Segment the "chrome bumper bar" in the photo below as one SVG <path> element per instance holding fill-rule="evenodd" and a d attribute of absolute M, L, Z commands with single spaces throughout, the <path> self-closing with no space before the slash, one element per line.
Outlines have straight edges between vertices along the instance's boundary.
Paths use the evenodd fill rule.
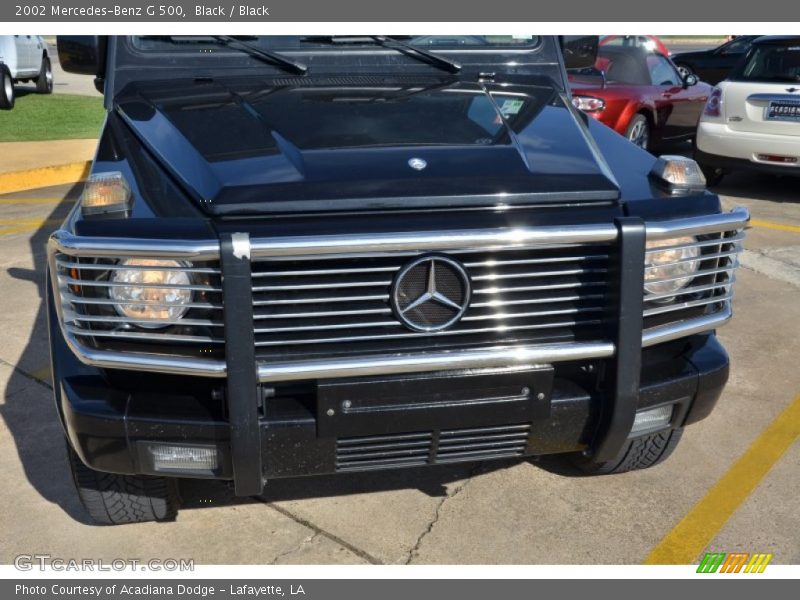
<path fill-rule="evenodd" d="M 259 382 L 272 382 L 306 380 L 456 369 L 551 363 L 609 358 L 617 352 L 611 341 L 597 341 L 415 353 L 367 356 L 336 359 L 263 363 L 256 364 Z M 310 256 L 328 254 L 399 252 L 405 251 L 524 247 L 571 243 L 612 242 L 617 239 L 617 229 L 611 224 L 573 227 L 562 229 L 540 227 L 481 230 L 401 233 L 363 236 L 345 235 L 254 240 L 250 245 L 251 257 Z M 51 236 L 49 243 L 51 263 L 56 252 L 77 256 L 181 258 L 188 260 L 211 260 L 219 257 L 219 240 L 156 240 L 80 237 L 60 229 Z M 103 368 L 222 378 L 228 369 L 224 360 L 192 358 L 161 354 L 102 350 L 85 346 L 63 326 L 61 303 L 57 297 L 56 306 L 64 339 L 78 358 L 85 364 Z M 737 208 L 729 212 L 699 217 L 646 223 L 647 240 L 741 229 L 747 225 L 750 216 L 745 208 Z M 731 319 L 731 303 L 726 300 L 718 312 L 645 330 L 642 335 L 642 346 L 646 347 L 715 329 Z"/>

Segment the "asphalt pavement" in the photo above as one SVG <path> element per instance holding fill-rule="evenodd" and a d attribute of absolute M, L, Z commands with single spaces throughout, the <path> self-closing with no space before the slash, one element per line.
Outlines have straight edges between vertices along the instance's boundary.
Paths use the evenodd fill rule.
<path fill-rule="evenodd" d="M 226 484 L 184 480 L 180 486 L 184 507 L 175 522 L 110 528 L 91 525 L 79 504 L 67 468 L 62 434 L 51 396 L 44 308 L 44 245 L 79 193 L 79 186 L 64 186 L 0 196 L 0 453 L 0 563 L 10 563 L 18 553 L 46 552 L 61 558 L 193 558 L 198 564 L 331 563 L 519 564 L 590 563 L 638 563 L 672 552 L 694 554 L 686 562 L 697 561 L 703 551 L 773 553 L 773 563 L 800 563 L 800 445 L 795 441 L 785 454 L 775 454 L 776 432 L 794 431 L 789 420 L 800 402 L 799 340 L 800 306 L 800 209 L 796 180 L 743 174 L 729 177 L 719 189 L 727 205 L 744 204 L 751 208 L 756 225 L 749 230 L 746 247 L 749 253 L 766 255 L 785 266 L 780 278 L 749 265 L 739 270 L 733 321 L 718 332 L 732 359 L 731 380 L 712 416 L 688 429 L 672 458 L 653 469 L 614 476 L 577 478 L 558 475 L 529 460 L 268 482 L 262 497 L 235 499 Z M 710 539 L 698 548 L 691 539 Z"/>

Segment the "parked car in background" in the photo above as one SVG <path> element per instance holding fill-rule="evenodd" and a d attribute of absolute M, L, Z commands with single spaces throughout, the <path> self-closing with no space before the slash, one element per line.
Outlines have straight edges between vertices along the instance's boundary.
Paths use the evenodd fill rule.
<path fill-rule="evenodd" d="M 736 67 L 727 80 L 723 81 L 712 91 L 698 126 L 695 155 L 709 183 L 716 184 L 731 170 L 744 168 L 780 174 L 800 174 L 800 36 L 772 36 L 758 38 L 742 62 Z"/>
<path fill-rule="evenodd" d="M 15 96 L 14 83 L 35 82 L 37 93 L 50 94 L 53 89 L 53 80 L 52 69 L 45 41 L 39 36 L 29 35 L 0 36 L 0 109 L 12 109 L 15 102 Z"/>
<path fill-rule="evenodd" d="M 667 47 L 657 36 L 651 35 L 608 35 L 601 37 L 600 42 L 601 46 L 642 48 L 652 52 L 658 52 L 668 57 L 672 54 Z"/>
<path fill-rule="evenodd" d="M 713 49 L 693 52 L 676 53 L 671 57 L 683 76 L 694 73 L 701 80 L 713 85 L 724 79 L 736 64 L 740 60 L 750 47 L 753 41 L 760 36 L 748 35 L 746 36 L 737 36 L 732 40 Z"/>
<path fill-rule="evenodd" d="M 601 45 L 594 69 L 574 72 L 569 76 L 575 106 L 623 135 L 636 145 L 646 149 L 662 141 L 688 139 L 694 136 L 700 114 L 711 92 L 711 86 L 698 81 L 694 74 L 682 79 L 673 63 L 664 54 L 635 47 L 620 48 Z"/>

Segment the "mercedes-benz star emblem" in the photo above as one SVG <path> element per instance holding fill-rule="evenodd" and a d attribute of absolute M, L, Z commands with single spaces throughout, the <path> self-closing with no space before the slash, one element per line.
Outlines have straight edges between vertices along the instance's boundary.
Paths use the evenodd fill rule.
<path fill-rule="evenodd" d="M 456 261 L 447 257 L 430 255 L 421 257 L 407 264 L 397 274 L 392 285 L 391 304 L 396 317 L 407 327 L 415 331 L 430 332 L 444 330 L 459 321 L 466 311 L 470 301 L 471 289 L 469 277 L 463 266 Z"/>
<path fill-rule="evenodd" d="M 791 87 L 786 89 L 787 92 L 793 93 L 797 91 L 798 91 L 799 88 Z"/>
<path fill-rule="evenodd" d="M 408 164 L 410 167 L 418 171 L 424 170 L 427 166 L 427 162 L 423 159 L 415 157 L 408 160 Z"/>

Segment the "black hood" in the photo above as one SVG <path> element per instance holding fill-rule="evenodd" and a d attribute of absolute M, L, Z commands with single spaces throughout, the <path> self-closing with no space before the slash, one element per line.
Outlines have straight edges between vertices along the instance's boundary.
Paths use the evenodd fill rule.
<path fill-rule="evenodd" d="M 617 200 L 619 192 L 578 117 L 551 85 L 486 84 L 431 78 L 329 77 L 270 80 L 199 80 L 133 85 L 117 98 L 117 111 L 141 140 L 210 215 L 235 215 L 322 210 L 456 206 Z"/>

